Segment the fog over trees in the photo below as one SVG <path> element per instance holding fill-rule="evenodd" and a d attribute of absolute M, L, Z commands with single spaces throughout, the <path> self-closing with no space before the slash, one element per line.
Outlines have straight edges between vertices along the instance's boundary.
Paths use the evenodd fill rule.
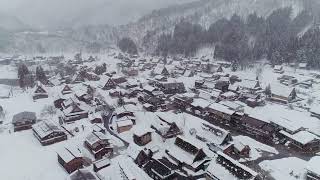
<path fill-rule="evenodd" d="M 221 18 L 206 29 L 196 24 L 192 24 L 187 21 L 182 21 L 176 25 L 172 34 L 165 34 L 161 35 L 158 41 L 156 54 L 165 56 L 169 54 L 173 55 L 178 54 L 183 54 L 186 56 L 191 56 L 195 54 L 200 47 L 208 45 L 215 45 L 215 51 L 214 56 L 219 59 L 223 59 L 232 62 L 243 64 L 265 58 L 269 59 L 272 64 L 276 64 L 298 62 L 307 62 L 309 67 L 320 68 L 320 64 L 318 60 L 320 58 L 319 43 L 320 32 L 318 26 L 314 26 L 314 14 L 306 10 L 299 13 L 295 18 L 291 19 L 292 8 L 282 8 L 274 11 L 266 18 L 260 17 L 255 13 L 250 14 L 247 18 L 242 18 L 235 13 L 230 19 Z"/>

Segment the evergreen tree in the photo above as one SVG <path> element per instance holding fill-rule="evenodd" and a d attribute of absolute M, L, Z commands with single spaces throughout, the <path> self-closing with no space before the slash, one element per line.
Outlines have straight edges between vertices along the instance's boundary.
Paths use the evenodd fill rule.
<path fill-rule="evenodd" d="M 40 66 L 39 65 L 36 69 L 36 80 L 41 82 L 41 83 L 45 84 L 49 81 L 48 80 L 44 71 L 42 67 Z"/>
<path fill-rule="evenodd" d="M 126 37 L 122 38 L 118 43 L 118 46 L 122 52 L 132 54 L 138 54 L 138 50 L 137 46 L 134 41 L 131 38 Z"/>
<path fill-rule="evenodd" d="M 25 81 L 26 79 L 25 80 L 26 77 L 29 73 L 29 71 L 26 65 L 24 64 L 20 64 L 18 68 L 18 75 L 19 81 L 19 85 L 21 88 L 25 88 L 26 87 L 26 83 Z"/>

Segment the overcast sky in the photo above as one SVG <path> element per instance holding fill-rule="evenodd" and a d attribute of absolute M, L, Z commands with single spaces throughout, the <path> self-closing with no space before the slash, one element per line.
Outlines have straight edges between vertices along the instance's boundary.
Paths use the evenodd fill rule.
<path fill-rule="evenodd" d="M 45 28 L 50 26 L 54 27 L 58 25 L 63 25 L 71 23 L 80 24 L 111 24 L 113 25 L 124 24 L 134 20 L 145 14 L 150 12 L 155 9 L 166 7 L 173 4 L 193 1 L 195 0 L 0 0 L 0 12 L 4 12 L 7 14 L 16 16 L 25 23 L 32 26 Z"/>

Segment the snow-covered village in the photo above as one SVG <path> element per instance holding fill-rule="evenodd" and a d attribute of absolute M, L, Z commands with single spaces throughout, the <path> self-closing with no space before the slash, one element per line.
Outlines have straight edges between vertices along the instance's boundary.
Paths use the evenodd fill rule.
<path fill-rule="evenodd" d="M 112 2 L 96 0 L 44 1 L 0 0 L 0 180 L 223 180 L 320 180 L 320 3 L 316 0 L 227 0 L 178 0 L 166 1 L 148 0 Z M 26 4 L 33 13 L 21 10 Z M 78 10 L 70 11 L 71 6 Z M 33 14 L 42 13 L 41 17 Z"/>
<path fill-rule="evenodd" d="M 30 74 L 37 71 L 36 77 L 46 74 L 49 78 L 40 78 L 33 87 L 20 88 L 1 84 L 1 122 L 0 151 L 2 168 L 1 179 L 75 179 L 84 175 L 88 179 L 220 179 L 262 179 L 270 176 L 276 179 L 305 179 L 309 177 L 318 178 L 320 158 L 316 156 L 320 149 L 319 73 L 307 70 L 303 63 L 296 68 L 284 65 L 272 67 L 267 63 L 256 65 L 245 70 L 232 71 L 233 65 L 224 61 L 216 61 L 208 55 L 191 58 L 167 59 L 165 65 L 161 58 L 136 55 L 132 56 L 116 51 L 102 56 L 83 55 L 79 53 L 69 58 L 61 56 L 51 57 L 38 57 L 12 60 L 10 64 L 1 66 L 1 76 L 9 80 L 17 77 L 16 64 L 23 60 Z M 12 173 L 11 169 L 17 169 L 18 173 Z M 74 76 L 67 75 L 74 70 Z M 61 71 L 58 75 L 54 75 L 56 71 Z"/>

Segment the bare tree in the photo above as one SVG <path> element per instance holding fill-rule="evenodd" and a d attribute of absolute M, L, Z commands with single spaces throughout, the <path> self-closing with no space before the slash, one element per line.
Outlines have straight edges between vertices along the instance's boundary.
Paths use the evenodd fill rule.
<path fill-rule="evenodd" d="M 47 105 L 42 109 L 41 114 L 42 117 L 48 116 L 48 115 L 52 117 L 53 116 L 57 113 L 57 109 L 53 106 L 49 105 Z"/>

